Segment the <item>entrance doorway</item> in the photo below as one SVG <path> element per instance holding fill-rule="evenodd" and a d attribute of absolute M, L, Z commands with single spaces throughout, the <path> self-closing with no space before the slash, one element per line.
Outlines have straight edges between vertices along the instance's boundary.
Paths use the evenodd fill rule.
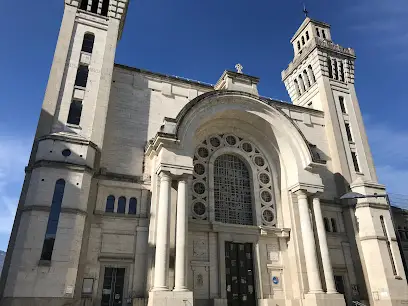
<path fill-rule="evenodd" d="M 252 251 L 252 243 L 241 243 L 225 242 L 225 256 L 226 278 L 226 285 L 228 306 L 256 306 L 256 298 L 254 280 L 253 258 Z"/>
<path fill-rule="evenodd" d="M 124 279 L 125 277 L 125 268 L 118 268 L 106 267 L 105 269 L 102 293 L 102 297 L 101 306 L 122 306 L 123 304 Z"/>

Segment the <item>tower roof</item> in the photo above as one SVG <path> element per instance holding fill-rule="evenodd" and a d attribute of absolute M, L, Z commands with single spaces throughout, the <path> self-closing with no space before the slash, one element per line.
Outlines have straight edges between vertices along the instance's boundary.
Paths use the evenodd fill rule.
<path fill-rule="evenodd" d="M 321 27 L 330 28 L 330 25 L 324 22 L 312 19 L 310 17 L 306 17 L 305 19 L 292 38 L 290 42 L 293 43 L 293 42 L 303 30 L 307 27 L 309 23 L 313 23 L 313 24 L 321 26 Z"/>

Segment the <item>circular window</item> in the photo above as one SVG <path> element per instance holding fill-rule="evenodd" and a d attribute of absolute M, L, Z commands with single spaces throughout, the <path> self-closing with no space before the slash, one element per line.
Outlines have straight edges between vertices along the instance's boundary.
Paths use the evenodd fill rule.
<path fill-rule="evenodd" d="M 257 166 L 262 167 L 265 165 L 265 159 L 264 161 L 263 157 L 259 156 L 255 156 L 254 161 Z"/>
<path fill-rule="evenodd" d="M 67 149 L 65 149 L 62 151 L 62 155 L 65 157 L 67 157 L 71 155 L 71 150 Z"/>
<path fill-rule="evenodd" d="M 194 213 L 198 216 L 203 216 L 205 214 L 206 210 L 206 205 L 205 207 L 204 203 L 200 202 L 196 202 L 195 204 L 194 202 L 193 209 Z"/>
<path fill-rule="evenodd" d="M 273 221 L 274 220 L 274 216 L 273 212 L 269 209 L 266 209 L 264 210 L 262 215 L 264 220 L 269 223 Z"/>
<path fill-rule="evenodd" d="M 236 144 L 236 142 L 237 142 L 235 137 L 231 135 L 228 135 L 226 138 L 226 142 L 230 145 L 232 146 Z"/>
<path fill-rule="evenodd" d="M 252 152 L 253 149 L 251 144 L 247 142 L 245 142 L 242 144 L 242 148 L 244 151 L 250 153 L 248 152 Z"/>
<path fill-rule="evenodd" d="M 203 164 L 198 164 L 200 163 L 194 165 L 194 169 L 195 173 L 199 175 L 203 175 L 205 172 L 205 168 Z"/>
<path fill-rule="evenodd" d="M 202 195 L 200 194 L 204 194 L 205 190 L 205 186 L 202 182 L 198 182 L 194 184 L 194 190 L 196 193 Z"/>
<path fill-rule="evenodd" d="M 263 201 L 267 203 L 271 202 L 272 198 L 271 193 L 269 191 L 265 190 L 261 192 L 261 197 Z"/>
<path fill-rule="evenodd" d="M 259 179 L 262 184 L 266 185 L 270 183 L 270 178 L 268 174 L 264 172 L 259 175 Z"/>
<path fill-rule="evenodd" d="M 210 140 L 210 144 L 214 147 L 219 147 L 221 143 L 220 139 L 217 137 L 211 137 Z"/>
<path fill-rule="evenodd" d="M 209 154 L 208 149 L 204 147 L 200 147 L 197 152 L 200 157 L 203 158 L 207 158 Z"/>

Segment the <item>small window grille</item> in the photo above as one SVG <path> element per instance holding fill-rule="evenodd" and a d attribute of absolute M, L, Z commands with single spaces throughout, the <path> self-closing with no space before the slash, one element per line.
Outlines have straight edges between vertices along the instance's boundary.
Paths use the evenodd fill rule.
<path fill-rule="evenodd" d="M 92 0 L 91 11 L 91 12 L 96 14 L 97 12 L 98 14 L 98 6 L 99 0 Z"/>
<path fill-rule="evenodd" d="M 126 206 L 126 198 L 122 196 L 118 198 L 118 204 L 117 213 L 125 214 Z"/>
<path fill-rule="evenodd" d="M 340 106 L 342 113 L 347 114 L 346 108 L 345 105 L 344 97 L 343 96 L 339 96 L 339 100 Z"/>
<path fill-rule="evenodd" d="M 331 218 L 332 231 L 334 232 L 334 233 L 338 231 L 336 221 L 334 218 Z"/>
<path fill-rule="evenodd" d="M 78 100 L 73 100 L 71 103 L 67 121 L 67 123 L 75 125 L 79 125 L 80 123 L 81 116 L 82 110 L 82 102 Z"/>
<path fill-rule="evenodd" d="M 360 172 L 360 169 L 358 161 L 356 152 L 351 152 L 353 162 L 354 168 L 356 172 Z"/>
<path fill-rule="evenodd" d="M 94 35 L 90 33 L 86 33 L 84 36 L 82 47 L 81 51 L 89 53 L 92 53 L 94 44 L 95 37 Z"/>
<path fill-rule="evenodd" d="M 128 214 L 132 214 L 135 215 L 137 210 L 137 199 L 133 197 L 129 200 L 129 207 Z"/>
<path fill-rule="evenodd" d="M 353 139 L 350 127 L 350 124 L 349 123 L 345 123 L 345 127 L 347 136 L 349 142 L 353 142 Z"/>
<path fill-rule="evenodd" d="M 106 203 L 105 212 L 114 212 L 115 197 L 113 195 L 109 195 L 107 198 Z"/>
<path fill-rule="evenodd" d="M 76 86 L 85 87 L 86 87 L 88 78 L 88 75 L 89 71 L 88 66 L 82 65 L 81 64 L 78 68 L 76 77 L 75 84 Z"/>

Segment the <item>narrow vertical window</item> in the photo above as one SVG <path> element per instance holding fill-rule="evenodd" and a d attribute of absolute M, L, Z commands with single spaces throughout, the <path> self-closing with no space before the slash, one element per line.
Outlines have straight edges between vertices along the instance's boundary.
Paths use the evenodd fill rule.
<path fill-rule="evenodd" d="M 97 13 L 98 11 L 98 4 L 99 0 L 92 0 L 91 11 L 93 13 Z"/>
<path fill-rule="evenodd" d="M 319 28 L 316 28 L 316 33 L 318 37 L 320 37 L 320 33 Z"/>
<path fill-rule="evenodd" d="M 334 79 L 338 80 L 338 68 L 337 61 L 336 59 L 332 59 L 334 68 L 333 73 L 334 71 L 333 75 Z"/>
<path fill-rule="evenodd" d="M 351 152 L 353 162 L 355 171 L 358 172 L 360 172 L 360 169 L 358 161 L 356 152 Z"/>
<path fill-rule="evenodd" d="M 95 37 L 94 34 L 90 33 L 86 33 L 84 36 L 82 47 L 81 51 L 89 53 L 92 53 L 94 44 Z"/>
<path fill-rule="evenodd" d="M 42 251 L 41 256 L 41 260 L 45 260 L 50 261 L 52 257 L 53 250 L 57 231 L 61 208 L 65 187 L 65 179 L 58 179 L 55 185 L 48 222 Z"/>
<path fill-rule="evenodd" d="M 305 45 L 305 41 L 304 36 L 301 37 L 302 45 Z"/>
<path fill-rule="evenodd" d="M 329 76 L 329 78 L 333 78 L 332 63 L 331 58 L 328 57 L 327 60 L 327 64 Z"/>
<path fill-rule="evenodd" d="M 350 125 L 349 123 L 345 123 L 345 127 L 347 136 L 349 142 L 353 142 L 353 139 L 351 131 Z"/>
<path fill-rule="evenodd" d="M 80 65 L 77 71 L 77 73 L 75 81 L 75 85 L 78 86 L 82 87 L 86 87 L 88 78 L 89 71 L 88 66 Z"/>
<path fill-rule="evenodd" d="M 332 231 L 334 232 L 338 232 L 336 221 L 334 218 L 331 218 Z"/>
<path fill-rule="evenodd" d="M 87 10 L 88 0 L 82 0 L 81 4 L 80 9 L 85 10 Z"/>
<path fill-rule="evenodd" d="M 314 84 L 316 81 L 316 79 L 311 65 L 308 66 L 309 75 L 311 79 L 312 84 Z"/>
<path fill-rule="evenodd" d="M 101 15 L 106 16 L 108 15 L 109 5 L 109 0 L 103 0 L 102 5 L 101 11 Z"/>
<path fill-rule="evenodd" d="M 300 94 L 300 89 L 298 81 L 295 79 L 294 82 L 297 95 L 300 96 L 301 92 Z"/>
<path fill-rule="evenodd" d="M 306 31 L 306 40 L 308 41 L 310 39 L 308 31 Z"/>
<path fill-rule="evenodd" d="M 114 212 L 115 198 L 113 195 L 109 195 L 107 198 L 106 203 L 105 212 Z"/>
<path fill-rule="evenodd" d="M 123 213 L 125 213 L 126 205 L 126 198 L 122 196 L 120 198 L 119 196 L 118 203 L 117 213 L 125 214 Z"/>
<path fill-rule="evenodd" d="M 297 41 L 297 46 L 299 51 L 301 48 L 300 41 Z"/>
<path fill-rule="evenodd" d="M 386 237 L 386 242 L 389 255 L 393 272 L 394 275 L 397 275 L 396 267 L 395 264 L 391 248 L 390 243 L 390 239 L 389 239 L 385 224 L 383 216 L 381 214 L 380 219 L 380 220 L 384 236 Z"/>
<path fill-rule="evenodd" d="M 343 61 L 340 60 L 339 63 L 339 76 L 340 80 L 344 82 L 345 81 L 344 68 Z"/>
<path fill-rule="evenodd" d="M 346 108 L 345 105 L 344 97 L 343 96 L 339 96 L 339 100 L 340 106 L 342 113 L 347 114 Z"/>
<path fill-rule="evenodd" d="M 322 36 L 325 40 L 326 38 L 325 31 L 323 29 L 322 31 Z"/>
<path fill-rule="evenodd" d="M 401 226 L 398 226 L 398 234 L 400 238 L 400 240 L 405 240 L 405 233 L 403 231 Z"/>
<path fill-rule="evenodd" d="M 135 215 L 137 210 L 137 199 L 133 197 L 129 200 L 129 209 L 128 214 L 132 214 Z"/>
<path fill-rule="evenodd" d="M 324 221 L 324 225 L 326 232 L 331 232 L 330 227 L 329 221 L 328 218 L 325 217 L 323 220 Z"/>
<path fill-rule="evenodd" d="M 305 69 L 303 72 L 303 77 L 305 80 L 305 84 L 308 89 L 311 85 L 308 75 Z"/>
<path fill-rule="evenodd" d="M 81 116 L 82 110 L 82 102 L 78 100 L 73 100 L 71 103 L 67 121 L 67 123 L 75 125 L 79 125 L 80 123 Z"/>
<path fill-rule="evenodd" d="M 298 77 L 301 90 L 302 93 L 306 91 L 305 85 L 303 79 L 301 75 L 298 76 L 300 77 Z"/>

